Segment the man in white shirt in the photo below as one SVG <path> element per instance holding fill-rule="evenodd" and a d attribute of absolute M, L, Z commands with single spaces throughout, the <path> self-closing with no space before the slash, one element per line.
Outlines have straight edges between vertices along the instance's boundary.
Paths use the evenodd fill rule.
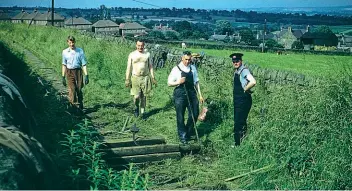
<path fill-rule="evenodd" d="M 83 86 L 88 84 L 89 80 L 87 70 L 87 61 L 85 57 L 84 53 L 82 49 L 75 46 L 75 38 L 72 36 L 68 36 L 67 42 L 69 47 L 62 51 L 62 82 L 65 87 L 66 85 L 66 77 L 67 79 L 69 95 L 69 100 L 72 106 L 78 105 L 79 111 L 82 112 L 83 106 L 83 95 L 82 90 Z M 85 76 L 83 81 L 83 72 Z"/>
<path fill-rule="evenodd" d="M 145 51 L 144 47 L 145 43 L 139 39 L 136 44 L 136 50 L 130 53 L 128 57 L 127 67 L 126 72 L 125 85 L 127 88 L 131 88 L 130 94 L 134 97 L 134 102 L 136 106 L 134 113 L 135 116 L 138 117 L 140 113 L 143 115 L 145 110 L 146 102 L 146 98 L 152 90 L 152 83 L 156 85 L 158 83 L 155 79 L 154 73 L 153 66 L 150 60 L 150 52 Z"/>
<path fill-rule="evenodd" d="M 196 67 L 194 65 L 190 65 L 192 57 L 190 51 L 185 51 L 182 57 L 182 61 L 178 65 L 174 67 L 169 75 L 168 80 L 168 87 L 175 87 L 173 96 L 176 110 L 177 125 L 177 129 L 179 137 L 182 144 L 186 144 L 190 139 L 191 136 L 194 135 L 194 130 L 195 126 L 199 113 L 199 102 L 203 103 L 204 101 L 201 92 L 200 88 L 198 75 Z M 188 113 L 188 119 L 186 125 L 184 122 L 184 115 L 187 107 Z M 200 97 L 198 102 L 197 93 L 197 91 Z"/>

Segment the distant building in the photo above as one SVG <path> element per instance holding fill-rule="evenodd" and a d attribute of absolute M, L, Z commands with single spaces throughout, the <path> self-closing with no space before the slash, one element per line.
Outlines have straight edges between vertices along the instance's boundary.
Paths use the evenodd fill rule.
<path fill-rule="evenodd" d="M 100 20 L 98 21 L 92 25 L 92 30 L 94 33 L 107 34 L 118 34 L 119 32 L 119 25 L 118 25 L 114 22 L 110 20 Z"/>
<path fill-rule="evenodd" d="M 35 9 L 32 13 L 29 14 L 24 11 L 21 12 L 12 18 L 12 22 L 15 23 L 24 23 L 32 25 L 37 25 L 46 26 L 51 25 L 52 19 L 52 15 L 50 10 L 44 13 L 41 13 Z M 63 27 L 64 25 L 64 17 L 54 12 L 54 26 Z"/>
<path fill-rule="evenodd" d="M 135 22 L 131 22 L 133 23 L 121 23 L 119 29 L 120 27 L 120 34 L 121 36 L 125 36 L 129 34 L 132 35 L 136 36 L 137 35 L 142 35 L 146 34 L 146 27 L 143 26 Z"/>
<path fill-rule="evenodd" d="M 227 35 L 221 35 L 215 34 L 215 31 L 214 34 L 210 36 L 208 40 L 213 41 L 222 41 L 226 42 L 233 41 L 235 37 L 234 35 L 228 35 L 228 33 L 225 34 Z"/>
<path fill-rule="evenodd" d="M 11 22 L 14 23 L 21 23 L 25 22 L 23 20 L 23 18 L 27 15 L 29 14 L 23 10 L 22 11 L 13 17 L 11 18 Z"/>
<path fill-rule="evenodd" d="M 91 22 L 87 20 L 82 17 L 72 17 L 67 19 L 66 19 L 64 23 L 66 28 L 71 28 L 79 30 L 83 30 L 90 31 L 92 30 L 92 24 Z"/>
<path fill-rule="evenodd" d="M 299 41 L 303 34 L 303 33 L 301 29 L 293 29 L 290 27 L 286 28 L 288 29 L 281 29 L 281 30 L 277 35 L 277 40 L 279 44 L 283 45 L 285 49 L 291 49 L 293 42 L 298 41 Z M 307 30 L 309 30 L 309 25 L 308 28 Z"/>
<path fill-rule="evenodd" d="M 337 36 L 333 33 L 325 33 L 313 32 L 315 33 L 309 32 L 307 32 L 300 38 L 303 43 L 305 47 L 305 49 L 310 49 L 315 46 L 325 46 L 329 47 L 330 46 L 335 46 L 335 48 L 338 44 L 338 40 Z"/>

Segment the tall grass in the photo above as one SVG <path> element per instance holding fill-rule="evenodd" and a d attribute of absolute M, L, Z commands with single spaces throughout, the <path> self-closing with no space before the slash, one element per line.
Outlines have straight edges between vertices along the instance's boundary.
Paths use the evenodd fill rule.
<path fill-rule="evenodd" d="M 245 59 L 252 63 L 276 69 L 294 71 L 308 75 L 321 77 L 329 80 L 321 86 L 304 87 L 292 85 L 280 85 L 267 82 L 260 79 L 253 97 L 253 106 L 249 116 L 249 130 L 242 145 L 234 149 L 229 148 L 233 141 L 232 69 L 231 65 L 211 68 L 199 68 L 202 89 L 205 97 L 212 101 L 208 121 L 197 124 L 204 148 L 201 154 L 186 156 L 181 161 L 167 160 L 162 163 L 149 165 L 142 172 L 150 174 L 150 179 L 154 182 L 153 189 L 171 189 L 182 188 L 207 189 L 351 189 L 352 166 L 350 145 L 352 140 L 351 79 L 350 74 L 346 73 L 351 66 L 351 59 L 342 56 L 304 55 L 280 55 L 245 52 Z M 21 39 L 17 42 L 35 52 L 60 73 L 61 51 L 66 47 L 65 38 L 70 34 L 76 35 L 78 47 L 83 47 L 88 58 L 88 68 L 92 81 L 84 90 L 85 104 L 88 108 L 100 108 L 92 115 L 92 122 L 100 127 L 100 131 L 108 130 L 119 131 L 123 126 L 126 118 L 132 115 L 132 103 L 128 91 L 123 86 L 125 67 L 128 53 L 133 49 L 126 45 L 102 41 L 83 36 L 73 31 L 54 28 L 34 27 L 30 28 L 20 25 L 4 25 L 0 38 Z M 177 143 L 175 112 L 172 103 L 172 89 L 166 86 L 168 74 L 175 63 L 168 63 L 166 68 L 157 70 L 156 75 L 159 84 L 148 101 L 148 110 L 150 117 L 145 121 L 132 119 L 141 130 L 140 134 L 145 136 L 162 135 L 170 142 Z M 266 166 L 271 166 L 267 170 L 247 175 L 234 181 L 224 182 L 226 178 L 247 173 Z M 212 51 L 207 55 L 228 56 L 230 51 Z"/>

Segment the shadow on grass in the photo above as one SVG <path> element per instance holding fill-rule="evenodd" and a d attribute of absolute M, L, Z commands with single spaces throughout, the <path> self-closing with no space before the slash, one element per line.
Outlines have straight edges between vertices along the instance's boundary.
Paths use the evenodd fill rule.
<path fill-rule="evenodd" d="M 165 105 L 165 106 L 161 108 L 157 108 L 153 109 L 148 112 L 147 111 L 144 115 L 144 119 L 146 119 L 153 115 L 158 114 L 156 113 L 168 111 L 174 107 L 174 102 L 173 104 L 172 100 L 169 100 Z"/>
<path fill-rule="evenodd" d="M 60 96 L 62 93 L 52 87 L 52 83 L 41 78 L 42 77 L 30 69 L 27 64 L 23 61 L 24 55 L 15 55 L 8 49 L 6 45 L 0 42 L 0 57 L 2 57 L 3 73 L 13 80 L 14 82 L 19 88 L 30 110 L 33 114 L 37 125 L 33 130 L 33 135 L 43 146 L 52 157 L 55 164 L 49 163 L 49 161 L 43 161 L 46 166 L 44 166 L 46 173 L 43 175 L 34 175 L 28 172 L 23 172 L 24 177 L 24 181 L 21 185 L 21 189 L 73 189 L 72 179 L 67 174 L 67 170 L 73 162 L 69 157 L 58 157 L 63 151 L 63 146 L 61 142 L 64 138 L 63 133 L 68 133 L 69 130 L 76 128 L 75 125 L 81 122 L 84 116 L 76 116 L 67 112 L 67 101 L 66 97 Z M 57 169 L 60 170 L 56 173 L 51 169 Z"/>
<path fill-rule="evenodd" d="M 97 105 L 96 105 L 90 108 L 86 108 L 84 114 L 85 112 L 85 115 L 96 112 L 100 109 L 103 108 L 110 107 L 118 109 L 123 109 L 129 107 L 129 106 L 131 103 L 131 101 L 125 103 L 121 103 L 121 104 L 110 102 L 105 104 Z"/>

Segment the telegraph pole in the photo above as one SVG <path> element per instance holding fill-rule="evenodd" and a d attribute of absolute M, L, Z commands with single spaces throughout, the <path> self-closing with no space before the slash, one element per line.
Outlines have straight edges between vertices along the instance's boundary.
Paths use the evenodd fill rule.
<path fill-rule="evenodd" d="M 54 0 L 52 0 L 52 9 L 51 16 L 52 26 L 54 26 Z"/>
<path fill-rule="evenodd" d="M 266 18 L 264 22 L 263 33 L 263 37 L 262 48 L 262 52 L 264 52 L 265 42 L 266 26 Z"/>

